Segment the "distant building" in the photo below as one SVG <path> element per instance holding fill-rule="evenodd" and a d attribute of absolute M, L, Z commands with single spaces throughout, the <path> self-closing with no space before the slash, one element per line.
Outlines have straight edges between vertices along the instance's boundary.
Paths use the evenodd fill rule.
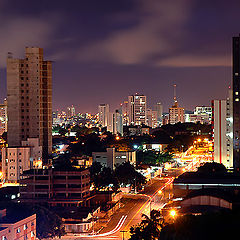
<path fill-rule="evenodd" d="M 178 102 L 176 96 L 176 84 L 174 84 L 174 104 L 173 106 L 169 108 L 169 123 L 171 124 L 175 124 L 179 122 L 183 123 L 184 121 L 185 123 L 185 115 L 184 108 L 178 106 Z"/>
<path fill-rule="evenodd" d="M 105 152 L 92 152 L 93 162 L 100 162 L 103 166 L 108 167 L 109 167 L 112 169 L 114 169 L 116 165 L 120 164 L 124 162 L 129 162 L 134 165 L 136 164 L 136 153 L 134 150 L 133 152 L 131 151 L 128 152 L 124 151 L 116 151 L 115 148 L 107 148 L 107 151 Z"/>
<path fill-rule="evenodd" d="M 169 109 L 169 123 L 171 124 L 175 124 L 179 122 L 184 123 L 185 121 L 184 108 L 180 107 L 177 106 L 179 105 L 174 105 L 170 108 Z"/>
<path fill-rule="evenodd" d="M 129 118 L 130 124 L 137 125 L 147 124 L 147 101 L 146 96 L 137 94 L 136 95 L 132 95 L 128 97 L 128 106 Z"/>
<path fill-rule="evenodd" d="M 229 127 L 227 119 L 229 114 L 230 114 L 230 107 L 229 100 L 214 100 L 213 102 L 212 100 L 213 112 L 213 124 L 214 130 L 213 128 L 214 148 L 214 161 L 220 163 L 222 163 L 227 168 L 233 168 L 232 136 L 232 131 Z"/>
<path fill-rule="evenodd" d="M 200 122 L 202 124 L 211 124 L 211 119 L 209 119 L 209 115 L 207 114 L 185 114 L 185 122 L 190 122 L 195 123 Z"/>
<path fill-rule="evenodd" d="M 5 104 L 0 104 L 0 136 L 5 132 L 7 132 L 7 101 L 5 98 L 4 103 Z"/>
<path fill-rule="evenodd" d="M 138 136 L 149 135 L 150 133 L 150 127 L 145 125 L 138 126 L 134 126 L 132 125 L 130 126 L 124 127 L 124 135 L 127 136 Z"/>
<path fill-rule="evenodd" d="M 9 216 L 7 213 L 6 209 L 2 209 L 4 210 L 0 210 L 0 216 L 1 214 L 0 221 L 0 239 L 3 240 L 16 240 L 14 239 L 22 240 L 29 239 L 33 240 L 37 239 L 36 236 L 36 214 L 30 216 L 26 218 L 21 218 L 21 216 Z"/>
<path fill-rule="evenodd" d="M 72 106 L 67 108 L 67 117 L 70 118 L 74 117 L 76 115 L 75 108 L 73 105 Z"/>
<path fill-rule="evenodd" d="M 99 119 L 99 123 L 102 127 L 106 127 L 108 126 L 109 112 L 109 104 L 100 104 L 98 107 Z"/>
<path fill-rule="evenodd" d="M 155 107 L 155 111 L 157 111 L 157 117 L 158 125 L 161 125 L 162 123 L 163 111 L 163 107 L 162 102 L 161 104 L 160 102 L 156 104 Z"/>
<path fill-rule="evenodd" d="M 44 160 L 48 160 L 48 155 L 52 153 L 52 62 L 43 60 L 43 49 L 35 47 L 26 47 L 25 52 L 25 59 L 14 59 L 10 53 L 7 60 L 7 92 L 8 132 L 7 141 L 9 147 L 21 146 L 21 142 L 26 140 L 29 138 L 38 138 L 40 146 L 44 149 L 42 153 Z"/>
<path fill-rule="evenodd" d="M 129 112 L 128 101 L 124 101 L 121 105 L 121 110 L 123 118 L 123 125 L 126 126 L 130 124 L 129 116 Z"/>
<path fill-rule="evenodd" d="M 83 169 L 63 170 L 53 169 L 32 169 L 24 172 L 20 180 L 20 196 L 21 202 L 25 202 L 42 204 L 46 204 L 46 203 L 50 206 L 60 206 L 65 207 L 70 206 L 74 207 L 83 206 L 87 204 L 87 200 L 90 195 L 90 176 L 89 169 Z"/>
<path fill-rule="evenodd" d="M 151 110 L 153 109 L 148 108 L 147 111 L 147 125 L 152 128 L 156 128 L 158 126 L 157 115 L 157 111 Z"/>

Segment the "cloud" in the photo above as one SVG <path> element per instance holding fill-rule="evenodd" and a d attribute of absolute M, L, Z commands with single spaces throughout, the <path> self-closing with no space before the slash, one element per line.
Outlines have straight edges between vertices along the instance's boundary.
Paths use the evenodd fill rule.
<path fill-rule="evenodd" d="M 0 41 L 0 66 L 1 68 L 6 66 L 6 62 L 7 52 L 12 52 L 14 57 L 22 57 L 24 51 L 26 46 L 34 46 L 41 47 L 45 48 L 51 44 L 52 35 L 55 31 L 57 27 L 57 19 L 54 15 L 50 17 L 46 16 L 41 18 L 29 17 L 22 17 L 14 16 L 10 17 L 1 15 L 0 20 L 2 24 L 1 26 Z"/>
<path fill-rule="evenodd" d="M 123 13 L 123 18 L 128 18 L 128 15 L 135 16 L 135 23 L 133 26 L 111 32 L 106 38 L 100 41 L 79 49 L 79 59 L 85 61 L 109 61 L 124 64 L 136 64 L 151 60 L 151 58 L 160 54 L 165 54 L 174 51 L 178 46 L 176 42 L 180 41 L 184 33 L 184 23 L 188 20 L 190 13 L 191 5 L 189 0 L 168 1 L 162 0 L 163 1 L 149 0 L 148 1 L 142 0 L 136 0 L 136 8 L 133 12 Z M 117 16 L 119 21 L 120 15 Z"/>
<path fill-rule="evenodd" d="M 208 56 L 188 55 L 182 55 L 180 56 L 172 57 L 164 59 L 155 64 L 158 66 L 171 67 L 230 67 L 231 65 L 231 60 L 230 56 Z"/>

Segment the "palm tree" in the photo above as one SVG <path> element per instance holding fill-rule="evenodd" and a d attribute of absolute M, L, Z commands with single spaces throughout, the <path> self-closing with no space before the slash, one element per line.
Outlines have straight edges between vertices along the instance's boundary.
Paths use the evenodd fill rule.
<path fill-rule="evenodd" d="M 144 218 L 139 225 L 135 226 L 136 227 L 131 227 L 130 232 L 132 234 L 130 240 L 155 240 L 159 239 L 160 233 L 161 230 L 164 225 L 163 219 L 159 211 L 155 210 L 152 210 L 150 214 L 150 217 L 144 214 L 141 216 Z"/>

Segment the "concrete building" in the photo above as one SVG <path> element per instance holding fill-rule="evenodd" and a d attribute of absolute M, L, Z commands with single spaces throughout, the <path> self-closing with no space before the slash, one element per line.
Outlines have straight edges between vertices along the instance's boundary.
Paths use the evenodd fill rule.
<path fill-rule="evenodd" d="M 155 107 L 155 111 L 157 111 L 157 117 L 158 125 L 161 125 L 162 124 L 163 112 L 163 107 L 162 102 L 161 104 L 160 102 L 156 104 Z"/>
<path fill-rule="evenodd" d="M 185 114 L 185 122 L 190 122 L 195 123 L 200 122 L 202 124 L 211 124 L 211 119 L 209 119 L 209 115 L 207 114 Z"/>
<path fill-rule="evenodd" d="M 169 108 L 169 123 L 171 124 L 175 124 L 179 122 L 183 123 L 184 121 L 185 123 L 185 113 L 184 108 L 178 106 L 178 103 L 176 95 L 176 84 L 174 84 L 174 104 L 173 106 Z"/>
<path fill-rule="evenodd" d="M 3 104 L 0 104 L 0 136 L 5 132 L 7 132 L 7 100 L 5 99 Z"/>
<path fill-rule="evenodd" d="M 72 106 L 67 108 L 67 117 L 70 118 L 75 116 L 76 115 L 75 108 L 73 105 Z"/>
<path fill-rule="evenodd" d="M 108 126 L 109 112 L 109 104 L 100 104 L 98 107 L 99 119 L 99 123 L 102 127 L 106 127 Z"/>
<path fill-rule="evenodd" d="M 151 110 L 153 109 L 148 108 L 147 111 L 147 125 L 152 128 L 156 128 L 158 126 L 157 115 L 157 111 Z"/>
<path fill-rule="evenodd" d="M 27 140 L 27 138 L 38 138 L 40 145 L 43 149 L 43 157 L 46 161 L 48 159 L 48 155 L 52 153 L 52 62 L 43 60 L 43 49 L 35 47 L 26 47 L 25 58 L 23 59 L 14 59 L 10 53 L 7 60 L 7 79 L 8 127 L 8 143 L 9 147 L 16 146 L 21 146 L 21 142 Z"/>
<path fill-rule="evenodd" d="M 124 101 L 121 105 L 121 110 L 123 118 L 123 124 L 124 126 L 128 126 L 130 123 L 129 116 L 129 112 L 128 101 Z"/>
<path fill-rule="evenodd" d="M 50 206 L 55 206 L 76 207 L 85 205 L 88 197 L 90 196 L 90 176 L 89 169 L 77 169 L 67 170 L 53 169 L 32 169 L 24 172 L 20 180 L 20 198 L 22 202 L 26 202 L 42 204 L 46 204 L 46 203 Z"/>
<path fill-rule="evenodd" d="M 136 95 L 132 95 L 128 97 L 128 108 L 129 118 L 130 124 L 137 125 L 147 124 L 147 101 L 146 96 L 137 94 Z"/>
<path fill-rule="evenodd" d="M 20 176 L 23 172 L 24 171 L 28 170 L 31 168 L 38 168 L 42 167 L 42 148 L 39 144 L 39 140 L 36 138 L 30 138 L 25 141 L 22 141 L 22 142 L 21 146 L 11 147 L 7 147 L 2 149 L 2 166 L 3 180 L 6 182 L 10 182 L 15 183 L 19 181 L 20 180 Z"/>
<path fill-rule="evenodd" d="M 180 107 L 177 106 L 179 105 L 174 105 L 170 108 L 169 109 L 169 123 L 171 124 L 175 124 L 179 122 L 184 123 L 185 121 L 185 119 L 184 108 Z"/>
<path fill-rule="evenodd" d="M 113 114 L 113 133 L 116 135 L 121 135 L 122 137 L 123 133 L 123 117 L 121 109 L 117 110 L 116 109 L 114 113 Z"/>
<path fill-rule="evenodd" d="M 196 108 L 195 106 L 194 113 L 194 114 L 199 115 L 207 115 L 205 114 L 209 115 L 209 119 L 211 122 L 212 116 L 212 107 L 210 106 L 197 106 Z"/>
<path fill-rule="evenodd" d="M 33 215 L 26 218 L 21 218 L 21 216 L 8 216 L 5 208 L 4 210 L 0 210 L 1 214 L 0 223 L 0 239 L 3 240 L 16 240 L 14 239 L 21 240 L 27 240 L 25 239 L 35 240 L 36 238 L 36 214 Z"/>
<path fill-rule="evenodd" d="M 116 148 L 107 148 L 107 151 L 105 152 L 92 152 L 93 162 L 100 162 L 103 166 L 108 167 L 109 167 L 112 169 L 114 169 L 116 165 L 121 164 L 124 162 L 129 162 L 134 165 L 136 164 L 136 153 L 134 150 L 133 152 L 119 151 L 119 152 L 114 149 Z"/>
<path fill-rule="evenodd" d="M 240 171 L 240 83 L 240 34 L 239 36 L 233 37 L 232 48 L 232 65 L 233 63 L 232 72 L 232 78 L 233 78 L 232 82 L 232 86 L 233 92 L 232 91 L 233 107 L 233 150 L 234 168 L 236 171 Z"/>
<path fill-rule="evenodd" d="M 232 135 L 230 127 L 227 122 L 227 111 L 230 115 L 230 110 L 229 103 L 227 106 L 227 100 L 214 100 L 213 102 L 212 100 L 213 114 L 213 124 L 214 130 L 213 128 L 214 148 L 214 161 L 220 163 L 221 163 L 227 168 L 232 168 L 233 166 L 232 145 L 231 135 Z"/>

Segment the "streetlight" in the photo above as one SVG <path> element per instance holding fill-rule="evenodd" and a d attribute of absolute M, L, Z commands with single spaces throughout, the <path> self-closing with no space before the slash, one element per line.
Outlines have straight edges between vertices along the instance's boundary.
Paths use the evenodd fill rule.
<path fill-rule="evenodd" d="M 176 210 L 172 209 L 171 211 L 170 209 L 170 216 L 173 218 L 175 218 L 177 214 Z"/>
<path fill-rule="evenodd" d="M 122 239 L 124 240 L 124 233 L 128 231 L 123 230 L 119 232 L 123 233 L 122 234 L 123 238 Z"/>

